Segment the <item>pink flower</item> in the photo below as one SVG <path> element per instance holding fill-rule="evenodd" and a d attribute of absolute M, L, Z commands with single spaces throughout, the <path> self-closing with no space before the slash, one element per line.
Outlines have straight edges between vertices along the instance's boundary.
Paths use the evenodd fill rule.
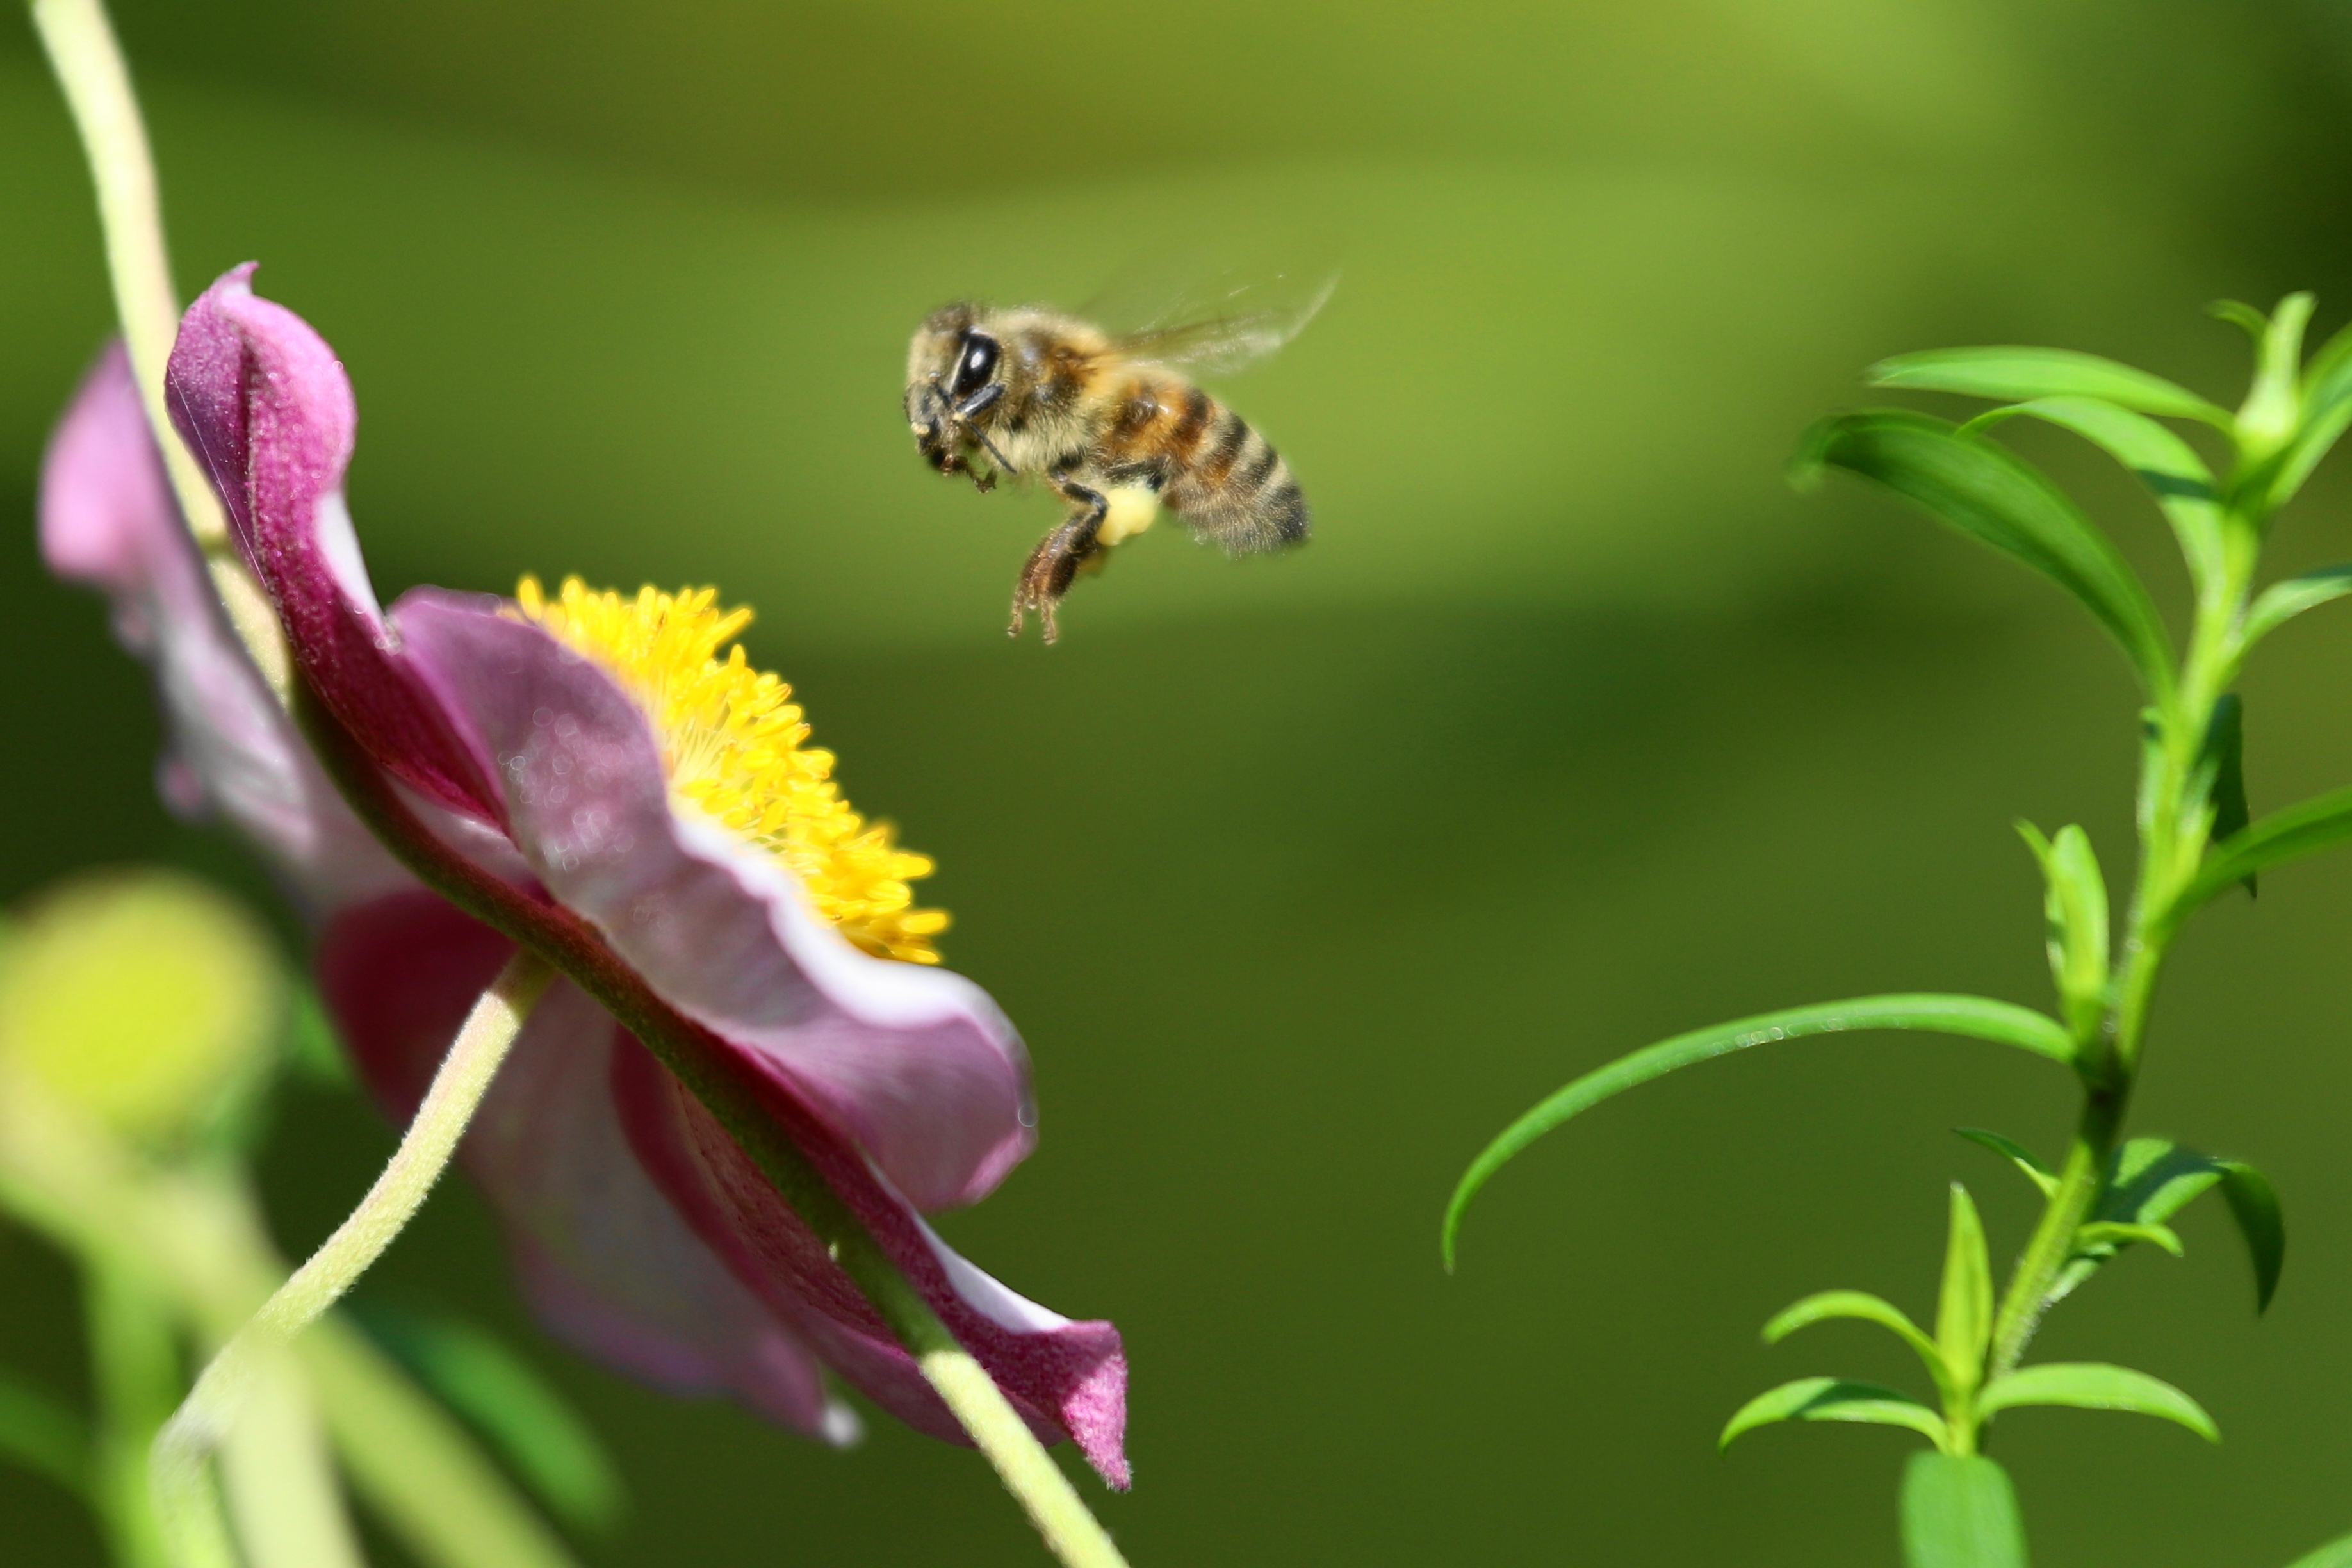
<path fill-rule="evenodd" d="M 579 955 L 686 1043 L 667 1066 L 583 989 L 561 980 L 539 1005 L 467 1136 L 462 1155 L 507 1226 L 523 1289 L 548 1327 L 579 1347 L 664 1388 L 725 1392 L 789 1426 L 844 1441 L 855 1421 L 825 1394 L 820 1363 L 919 1429 L 961 1441 L 961 1430 L 864 1297 L 704 1100 L 714 1097 L 798 1150 L 1045 1439 L 1072 1438 L 1110 1484 L 1124 1488 L 1125 1357 L 1111 1324 L 1072 1321 L 1017 1296 L 950 1250 L 919 1216 L 985 1196 L 1034 1142 L 1026 1062 L 1016 1034 L 982 990 L 923 961 L 943 917 L 911 907 L 904 882 L 929 868 L 842 803 L 782 685 L 718 654 L 742 619 L 718 615 L 707 594 L 621 599 L 567 586 L 557 603 L 418 589 L 380 608 L 341 490 L 355 424 L 350 384 L 327 344 L 296 315 L 250 293 L 248 265 L 225 276 L 187 311 L 167 378 L 173 419 L 226 502 L 236 544 L 283 622 L 298 674 L 365 769 L 381 770 L 436 862 L 461 867 L 501 923 Z M 109 593 L 121 637 L 155 668 L 173 736 L 164 793 L 179 810 L 214 809 L 261 844 L 319 918 L 319 982 L 373 1090 L 395 1116 L 409 1115 L 466 1010 L 512 950 L 509 940 L 426 889 L 363 829 L 234 637 L 173 504 L 120 352 L 94 371 L 53 440 L 42 486 L 42 546 L 52 569 Z"/>

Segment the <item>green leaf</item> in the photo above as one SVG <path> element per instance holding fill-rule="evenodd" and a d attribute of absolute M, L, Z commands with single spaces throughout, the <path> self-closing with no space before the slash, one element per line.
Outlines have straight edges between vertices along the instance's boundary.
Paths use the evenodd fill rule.
<path fill-rule="evenodd" d="M 1961 1184 L 1951 1185 L 1950 1216 L 1946 1259 L 1940 1290 L 1935 1339 L 1953 1386 L 1964 1392 L 1974 1389 L 1981 1379 L 1993 1319 L 1993 1291 L 1984 1232 L 1973 1203 Z"/>
<path fill-rule="evenodd" d="M 1823 1377 L 1797 1380 L 1766 1392 L 1745 1405 L 1727 1423 L 1719 1438 L 1718 1448 L 1727 1448 L 1738 1436 L 1758 1426 L 1791 1419 L 1854 1422 L 1904 1426 L 1927 1436 L 1939 1450 L 1948 1446 L 1948 1430 L 1943 1419 L 1928 1405 L 1900 1391 L 1871 1384 Z"/>
<path fill-rule="evenodd" d="M 1906 1342 L 1920 1357 L 1940 1388 L 1949 1388 L 1949 1381 L 1937 1343 L 1894 1305 L 1873 1294 L 1850 1290 L 1832 1290 L 1808 1296 L 1782 1310 L 1768 1322 L 1761 1332 L 1767 1344 L 1776 1344 L 1797 1330 L 1831 1319 L 1860 1320 L 1885 1327 Z"/>
<path fill-rule="evenodd" d="M 2352 1536 L 2346 1536 L 2320 1547 L 2295 1561 L 2287 1568 L 2352 1568 Z"/>
<path fill-rule="evenodd" d="M 1977 1128 L 1955 1128 L 1956 1133 L 2008 1159 L 2047 1197 L 2054 1194 L 2058 1185 L 2058 1177 L 2038 1157 L 2020 1144 L 1997 1132 Z"/>
<path fill-rule="evenodd" d="M 0 1455 L 49 1479 L 77 1496 L 88 1496 L 92 1479 L 92 1440 L 85 1419 L 56 1399 L 5 1373 L 0 1373 Z"/>
<path fill-rule="evenodd" d="M 1441 1246 L 1446 1269 L 1453 1270 L 1459 1224 L 1470 1202 L 1496 1172 L 1542 1134 L 1609 1098 L 1679 1068 L 1761 1044 L 1814 1035 L 1869 1029 L 1923 1030 L 1966 1036 L 2013 1046 L 2072 1065 L 2073 1043 L 2064 1027 L 2045 1016 L 2017 1005 L 1983 997 L 1932 994 L 1901 994 L 1864 997 L 1781 1010 L 1695 1030 L 1641 1049 L 1575 1079 L 1524 1113 L 1483 1150 L 1457 1184 L 1443 1222 Z"/>
<path fill-rule="evenodd" d="M 2256 1278 L 2258 1307 L 2266 1305 L 2283 1263 L 2284 1234 L 2274 1193 L 2260 1173 L 2238 1162 L 2218 1159 L 2163 1138 L 2141 1138 L 2128 1141 L 2111 1158 L 2100 1203 L 2090 1222 L 2077 1232 L 2075 1252 L 2053 1284 L 2049 1300 L 2063 1299 L 2130 1243 L 2148 1239 L 2178 1254 L 2178 1237 L 2166 1228 L 2159 1237 L 2140 1233 L 2147 1227 L 2161 1228 L 2190 1203 L 2218 1184 L 2228 1192 L 2233 1171 L 2245 1171 L 2247 1213 L 2241 1216 L 2236 1199 L 2231 1205 L 2247 1241 Z"/>
<path fill-rule="evenodd" d="M 284 1050 L 289 1067 L 300 1077 L 310 1081 L 336 1088 L 351 1088 L 356 1082 L 345 1046 L 316 988 L 305 983 L 295 987 L 289 1016 Z"/>
<path fill-rule="evenodd" d="M 2352 393 L 2352 322 L 2339 329 L 2308 358 L 2304 370 L 2305 400 L 2308 406 L 2318 406 Z"/>
<path fill-rule="evenodd" d="M 2257 308 L 2246 302 L 2229 299 L 2210 301 L 2206 307 L 2208 316 L 2238 326 L 2259 350 L 2270 329 L 2270 319 Z"/>
<path fill-rule="evenodd" d="M 489 1333 L 462 1321 L 406 1312 L 367 1300 L 353 1310 L 365 1330 L 428 1389 L 477 1428 L 554 1515 L 577 1528 L 602 1532 L 617 1522 L 625 1497 L 617 1472 L 591 1429 L 536 1373 Z"/>
<path fill-rule="evenodd" d="M 2153 695 L 2168 693 L 2172 679 L 2170 641 L 2145 588 L 2106 537 L 2038 469 L 1987 438 L 1961 434 L 1947 421 L 1906 410 L 1882 410 L 1833 417 L 1817 424 L 1805 439 L 1792 471 L 1801 481 L 1822 466 L 1835 466 L 1885 485 L 1944 521 L 2043 574 L 2075 596 L 2118 642 Z"/>
<path fill-rule="evenodd" d="M 2103 877 L 2086 834 L 2076 825 L 2062 828 L 2055 840 L 2045 839 L 2031 823 L 2019 822 L 2019 830 L 2037 857 L 2045 876 L 2046 945 L 2053 975 L 2068 1022 L 2077 1041 L 2087 1042 L 2095 1037 L 2105 1015 L 2109 970 L 2110 914 Z"/>
<path fill-rule="evenodd" d="M 2303 423 L 2270 468 L 2267 485 L 2262 497 L 2258 514 L 2265 518 L 2291 500 L 2352 422 L 2352 396 L 2339 396 L 2324 405 L 2306 405 Z"/>
<path fill-rule="evenodd" d="M 2213 814 L 2209 835 L 2212 840 L 2224 840 L 2245 828 L 2251 818 L 2243 775 L 2242 701 L 2237 693 L 2227 693 L 2218 699 L 2201 747 L 2196 788 L 2200 796 L 2210 803 Z M 2251 897 L 2256 892 L 2256 878 L 2251 875 L 2243 881 Z"/>
<path fill-rule="evenodd" d="M 1864 376 L 1873 385 L 1948 392 L 2007 401 L 2063 397 L 2093 398 L 2146 414 L 2191 418 L 2228 429 L 2231 416 L 2224 410 L 2166 379 L 2112 360 L 2074 351 L 2023 346 L 1988 346 L 1930 351 L 1895 356 L 1873 365 Z"/>
<path fill-rule="evenodd" d="M 2148 1241 L 2176 1258 L 2184 1257 L 2185 1249 L 2178 1235 L 2168 1226 L 2158 1224 L 2136 1224 L 2116 1222 L 2093 1221 L 2077 1227 L 2074 1244 L 2086 1247 L 2106 1247 L 2111 1248 L 2128 1243 Z"/>
<path fill-rule="evenodd" d="M 2129 1140 L 2112 1155 L 2102 1196 L 2093 1219 L 2126 1224 L 2160 1224 L 2172 1218 L 2220 1180 L 2220 1163 L 2194 1150 L 2163 1138 L 2146 1137 Z"/>
<path fill-rule="evenodd" d="M 2000 1410 L 2027 1405 L 2061 1406 L 2126 1411 L 2173 1420 L 2213 1442 L 2221 1441 L 2218 1429 L 2202 1407 L 2179 1389 L 2139 1372 L 2105 1363 L 2049 1363 L 2020 1369 L 1988 1384 L 1979 1394 L 1976 1407 L 1979 1415 L 1988 1418 Z"/>
<path fill-rule="evenodd" d="M 2269 1180 L 2252 1166 L 2234 1160 L 2220 1161 L 2222 1194 L 2247 1245 L 2255 1279 L 2258 1312 L 2265 1311 L 2275 1292 L 2283 1267 L 2285 1242 L 2282 1211 L 2276 1193 Z"/>
<path fill-rule="evenodd" d="M 2200 907 L 2233 884 L 2249 879 L 2261 871 L 2352 840 L 2352 789 L 2340 789 L 2267 816 L 2215 845 L 2194 881 L 2175 899 L 2164 920 L 2168 930 L 2175 929 Z"/>
<path fill-rule="evenodd" d="M 1901 1495 L 1902 1533 L 1906 1568 L 2027 1568 L 2028 1559 L 2024 1534 L 2012 1488 L 2002 1468 L 1987 1457 L 1916 1454 L 1906 1467 Z"/>
<path fill-rule="evenodd" d="M 2141 480 L 2153 496 L 2174 531 L 2195 583 L 2200 585 L 2218 580 L 2221 566 L 2222 512 L 2211 470 L 2184 439 L 2166 426 L 2109 401 L 2086 397 L 2047 397 L 1990 411 L 1968 422 L 1961 429 L 1970 433 L 2018 416 L 2036 417 L 2069 430 L 2102 448 Z"/>
<path fill-rule="evenodd" d="M 2352 592 L 2352 563 L 2320 568 L 2280 581 L 2263 592 L 2252 605 L 2242 626 L 2243 645 L 2250 648 L 2292 617 Z"/>

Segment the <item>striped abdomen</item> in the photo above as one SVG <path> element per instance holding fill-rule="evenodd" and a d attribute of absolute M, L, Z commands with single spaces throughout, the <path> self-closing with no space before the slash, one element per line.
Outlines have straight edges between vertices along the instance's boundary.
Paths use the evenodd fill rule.
<path fill-rule="evenodd" d="M 1164 374 L 1139 380 L 1108 426 L 1097 448 L 1095 463 L 1113 485 L 1145 484 L 1192 528 L 1234 552 L 1268 551 L 1297 542 L 1308 534 L 1308 511 L 1302 494 L 1286 464 L 1267 441 L 1226 406 L 1187 381 Z"/>

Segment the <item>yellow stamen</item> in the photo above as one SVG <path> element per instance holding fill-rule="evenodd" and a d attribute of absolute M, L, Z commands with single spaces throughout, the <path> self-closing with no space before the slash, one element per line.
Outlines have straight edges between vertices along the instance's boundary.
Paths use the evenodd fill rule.
<path fill-rule="evenodd" d="M 940 962 L 931 940 L 950 923 L 946 911 L 915 908 L 908 883 L 934 870 L 930 858 L 898 847 L 888 823 L 868 823 L 844 800 L 832 776 L 833 752 L 802 746 L 810 732 L 787 685 L 773 675 L 751 669 L 740 645 L 730 646 L 752 617 L 749 608 L 718 609 L 715 588 L 663 594 L 647 585 L 632 597 L 590 591 L 576 576 L 564 579 L 556 600 L 549 601 L 535 576 L 525 575 L 515 596 L 520 614 L 610 673 L 646 713 L 659 739 L 673 795 L 768 852 L 799 878 L 817 909 L 852 942 L 876 955 L 928 964 Z"/>

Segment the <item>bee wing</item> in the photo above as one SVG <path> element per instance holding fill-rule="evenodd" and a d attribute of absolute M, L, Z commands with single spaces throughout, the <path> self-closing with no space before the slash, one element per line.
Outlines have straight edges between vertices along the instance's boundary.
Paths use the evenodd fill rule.
<path fill-rule="evenodd" d="M 1336 266 L 1319 266 L 1278 271 L 1223 270 L 1175 287 L 1128 286 L 1128 297 L 1099 300 L 1082 312 L 1112 332 L 1118 348 L 1133 357 L 1209 374 L 1229 374 L 1265 360 L 1298 334 L 1328 300 L 1339 280 Z"/>

